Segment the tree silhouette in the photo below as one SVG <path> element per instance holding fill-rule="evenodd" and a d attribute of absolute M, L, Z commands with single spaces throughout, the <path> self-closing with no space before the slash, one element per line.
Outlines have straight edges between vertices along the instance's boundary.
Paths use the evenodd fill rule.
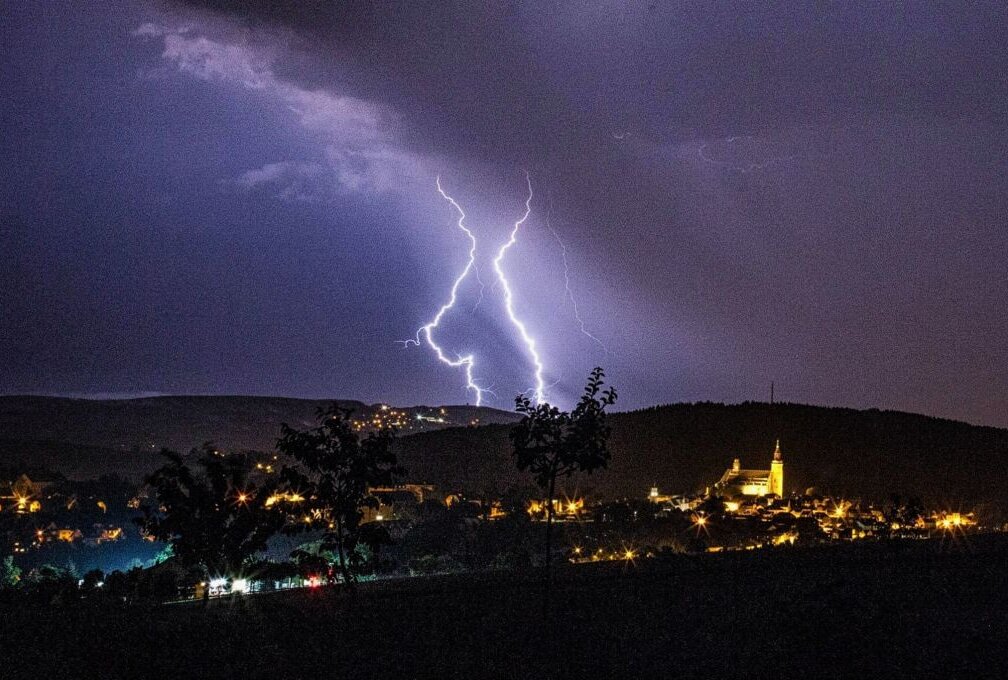
<path fill-rule="evenodd" d="M 531 472 L 537 484 L 546 494 L 546 526 L 545 549 L 546 609 L 551 585 L 551 540 L 556 484 L 557 479 L 579 472 L 590 472 L 607 466 L 611 456 L 608 447 L 610 429 L 605 420 L 605 408 L 616 402 L 617 396 L 612 386 L 603 391 L 604 373 L 602 368 L 596 367 L 591 373 L 582 396 L 575 408 L 568 413 L 546 403 L 532 404 L 528 397 L 520 394 L 516 399 L 516 411 L 524 416 L 510 431 L 515 463 L 519 470 Z"/>
<path fill-rule="evenodd" d="M 250 480 L 251 463 L 244 454 L 221 454 L 206 443 L 196 463 L 201 470 L 194 473 L 177 452 L 164 450 L 160 453 L 169 461 L 146 478 L 146 482 L 153 490 L 157 506 L 144 506 L 142 517 L 135 520 L 147 534 L 170 545 L 172 554 L 182 567 L 200 568 L 212 575 L 232 576 L 249 559 L 266 548 L 267 540 L 278 531 L 283 522 L 282 514 L 267 510 L 265 502 L 271 491 L 268 485 L 258 486 Z"/>
<path fill-rule="evenodd" d="M 361 556 L 357 548 L 361 543 L 373 547 L 387 541 L 387 533 L 379 527 L 362 528 L 363 508 L 378 506 L 378 500 L 370 494 L 370 487 L 392 485 L 400 473 L 393 447 L 395 432 L 389 428 L 370 433 L 363 439 L 355 432 L 349 418 L 351 411 L 335 404 L 318 412 L 319 426 L 301 432 L 283 424 L 278 450 L 293 460 L 293 464 L 284 466 L 281 475 L 288 490 L 287 498 L 296 493 L 301 500 L 299 510 L 300 521 L 289 526 L 288 530 L 307 531 L 321 527 L 323 532 L 320 549 L 335 551 L 339 558 L 339 567 L 345 583 L 352 584 L 360 568 Z"/>

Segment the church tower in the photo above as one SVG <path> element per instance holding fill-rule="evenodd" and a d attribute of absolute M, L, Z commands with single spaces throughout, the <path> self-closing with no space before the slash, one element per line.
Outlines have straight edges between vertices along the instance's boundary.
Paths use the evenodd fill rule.
<path fill-rule="evenodd" d="M 782 455 L 779 440 L 777 440 L 770 471 L 767 488 L 767 493 L 776 495 L 780 497 L 784 497 L 784 475 Z"/>

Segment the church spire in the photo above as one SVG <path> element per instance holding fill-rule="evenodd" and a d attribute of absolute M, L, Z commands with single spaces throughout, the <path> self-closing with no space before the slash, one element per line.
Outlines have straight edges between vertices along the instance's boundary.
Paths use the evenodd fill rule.
<path fill-rule="evenodd" d="M 778 495 L 776 496 L 784 498 L 784 475 L 782 455 L 779 438 L 776 442 L 768 483 L 768 493 Z"/>

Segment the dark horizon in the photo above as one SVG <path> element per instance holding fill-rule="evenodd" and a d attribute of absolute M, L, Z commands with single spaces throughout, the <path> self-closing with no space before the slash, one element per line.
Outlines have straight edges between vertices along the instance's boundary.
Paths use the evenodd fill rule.
<path fill-rule="evenodd" d="M 0 399 L 17 398 L 47 398 L 94 402 L 115 402 L 183 398 L 234 399 L 275 399 L 317 402 L 356 402 L 368 407 L 384 405 L 397 409 L 438 408 L 482 408 L 515 415 L 515 410 L 493 405 L 484 404 L 478 407 L 468 403 L 395 403 L 387 401 L 369 401 L 361 399 L 329 396 L 311 397 L 271 394 L 150 394 L 130 396 L 87 396 L 81 395 L 30 393 L 0 394 Z M 624 408 L 617 404 L 610 408 L 608 412 L 625 414 L 660 408 L 709 404 L 728 407 L 756 405 L 794 407 L 861 412 L 877 412 L 912 416 L 998 430 L 1008 430 L 1007 427 L 932 414 L 895 408 L 877 407 L 856 407 L 847 405 L 783 400 L 778 398 L 773 401 L 757 399 L 745 399 L 737 401 L 691 400 L 668 402 L 657 402 L 653 404 Z"/>

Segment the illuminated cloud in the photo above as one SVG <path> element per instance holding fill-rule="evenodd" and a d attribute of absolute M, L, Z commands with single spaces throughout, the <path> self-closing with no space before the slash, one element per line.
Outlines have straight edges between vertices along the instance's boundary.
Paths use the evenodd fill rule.
<path fill-rule="evenodd" d="M 278 104 L 288 110 L 305 134 L 316 136 L 325 162 L 284 159 L 249 169 L 234 181 L 247 189 L 267 185 L 278 187 L 280 196 L 286 198 L 325 198 L 329 190 L 384 192 L 397 189 L 421 173 L 422 159 L 398 145 L 396 130 L 397 116 L 388 108 L 356 97 L 342 95 L 325 88 L 307 89 L 276 75 L 275 64 L 280 57 L 280 50 L 246 41 L 207 37 L 189 23 L 173 29 L 156 23 L 145 23 L 132 32 L 136 38 L 163 41 L 162 59 L 180 72 L 201 80 L 239 88 L 263 99 L 265 104 Z"/>
<path fill-rule="evenodd" d="M 548 201 L 539 200 L 504 262 L 518 312 L 542 351 L 553 398 L 578 396 L 578 379 L 599 361 L 626 397 L 622 408 L 686 399 L 741 400 L 761 397 L 772 379 L 788 400 L 915 410 L 1004 425 L 1008 375 L 988 367 L 1008 365 L 1003 314 L 1008 182 L 1005 135 L 1008 51 L 977 47 L 1006 44 L 1006 5 L 916 3 L 897 12 L 887 3 L 721 5 L 689 3 L 373 3 L 206 0 L 81 3 L 54 1 L 4 4 L 5 157 L 3 254 L 0 355 L 9 357 L 0 387 L 7 391 L 247 391 L 423 403 L 459 395 L 458 372 L 392 346 L 437 308 L 467 256 L 453 217 L 433 188 L 438 173 L 462 202 L 482 246 L 476 265 L 489 276 L 482 304 L 474 276 L 460 289 L 459 312 L 438 330 L 445 347 L 479 351 L 481 377 L 502 395 L 528 387 L 529 361 L 492 279 L 491 258 L 515 218 L 519 169 L 529 168 L 539 198 L 553 197 L 561 246 L 545 224 Z M 581 329 L 578 317 L 612 350 L 607 357 Z M 565 284 L 577 293 L 577 316 L 564 300 Z"/>
<path fill-rule="evenodd" d="M 279 162 L 267 164 L 259 168 L 248 170 L 239 177 L 237 183 L 249 188 L 265 184 L 273 184 L 291 176 L 309 176 L 317 174 L 321 169 L 317 164 L 290 162 Z"/>

